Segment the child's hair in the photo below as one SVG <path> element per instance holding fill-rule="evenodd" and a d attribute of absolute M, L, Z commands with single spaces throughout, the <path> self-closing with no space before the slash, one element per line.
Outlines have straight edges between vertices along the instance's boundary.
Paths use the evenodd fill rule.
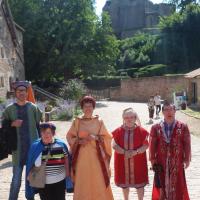
<path fill-rule="evenodd" d="M 54 124 L 47 122 L 43 123 L 41 123 L 40 126 L 40 131 L 42 132 L 49 128 L 50 130 L 51 128 L 52 133 L 55 134 L 56 126 Z"/>
<path fill-rule="evenodd" d="M 173 103 L 166 100 L 164 100 L 162 108 L 162 111 L 164 111 L 165 107 L 170 106 L 172 106 L 174 110 L 176 109 L 174 104 Z"/>

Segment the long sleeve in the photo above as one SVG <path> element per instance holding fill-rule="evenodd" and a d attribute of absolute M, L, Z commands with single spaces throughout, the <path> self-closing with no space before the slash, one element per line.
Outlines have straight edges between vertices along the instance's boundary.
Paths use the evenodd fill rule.
<path fill-rule="evenodd" d="M 42 112 L 37 106 L 36 109 L 36 122 L 38 123 L 43 120 L 42 117 Z"/>
<path fill-rule="evenodd" d="M 77 135 L 77 133 L 78 129 L 77 131 L 78 123 L 77 125 L 78 121 L 75 121 L 79 119 L 74 119 L 76 120 L 73 120 L 72 124 L 68 132 L 67 133 L 66 137 L 67 141 L 71 148 L 73 148 L 74 145 L 78 138 Z"/>
<path fill-rule="evenodd" d="M 156 161 L 157 147 L 157 138 L 156 127 L 154 126 L 153 125 L 150 132 L 149 145 L 149 159 L 151 162 L 155 162 Z"/>
<path fill-rule="evenodd" d="M 116 152 L 120 154 L 124 154 L 125 150 L 118 145 L 115 141 L 116 140 L 112 139 L 112 147 Z"/>
<path fill-rule="evenodd" d="M 184 159 L 185 162 L 190 162 L 191 160 L 191 139 L 189 130 L 187 125 L 185 125 L 184 130 L 183 143 Z"/>
<path fill-rule="evenodd" d="M 101 124 L 100 136 L 104 137 L 103 138 L 103 140 L 105 148 L 106 153 L 110 156 L 112 155 L 112 151 L 111 144 L 112 137 L 111 135 L 107 130 L 105 126 L 103 121 L 101 119 L 102 126 Z"/>

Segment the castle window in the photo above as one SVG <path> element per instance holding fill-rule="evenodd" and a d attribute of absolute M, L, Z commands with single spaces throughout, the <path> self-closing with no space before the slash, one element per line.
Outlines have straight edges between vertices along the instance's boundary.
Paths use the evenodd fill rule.
<path fill-rule="evenodd" d="M 4 77 L 2 76 L 0 76 L 0 88 L 3 88 L 5 86 L 4 81 Z"/>

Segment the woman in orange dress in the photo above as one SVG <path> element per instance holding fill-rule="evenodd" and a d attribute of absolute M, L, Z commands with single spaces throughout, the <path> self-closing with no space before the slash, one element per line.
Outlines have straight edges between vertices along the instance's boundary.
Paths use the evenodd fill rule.
<path fill-rule="evenodd" d="M 144 188 L 147 183 L 148 185 L 148 170 L 147 165 L 146 150 L 148 147 L 148 137 L 149 133 L 145 129 L 140 126 L 140 120 L 137 126 L 136 122 L 138 118 L 137 113 L 131 108 L 127 108 L 129 109 L 124 110 L 122 117 L 124 122 L 122 126 L 113 131 L 113 140 L 112 144 L 114 151 L 115 149 L 114 160 L 115 184 L 119 187 L 121 187 L 124 195 L 124 200 L 129 200 L 129 188 L 133 187 L 137 189 L 138 199 L 143 200 L 144 196 Z"/>
<path fill-rule="evenodd" d="M 110 185 L 110 170 L 109 166 L 111 155 L 111 140 L 112 138 L 105 127 L 103 121 L 97 116 L 93 116 L 93 111 L 95 107 L 95 100 L 89 96 L 85 96 L 81 101 L 81 107 L 84 113 L 82 117 L 78 117 L 74 120 L 70 129 L 67 134 L 67 140 L 71 148 L 72 154 L 72 158 L 73 178 L 75 183 L 74 190 L 74 200 L 113 200 L 113 197 Z"/>

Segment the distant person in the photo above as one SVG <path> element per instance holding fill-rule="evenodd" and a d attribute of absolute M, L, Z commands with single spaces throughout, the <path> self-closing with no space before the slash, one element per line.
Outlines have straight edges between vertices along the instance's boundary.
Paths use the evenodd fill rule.
<path fill-rule="evenodd" d="M 13 87 L 15 92 L 16 102 L 9 105 L 5 110 L 2 115 L 3 125 L 6 120 L 8 126 L 6 127 L 9 131 L 14 129 L 16 134 L 16 140 L 10 142 L 15 143 L 16 148 L 12 150 L 12 154 L 13 174 L 12 180 L 10 188 L 9 200 L 17 200 L 20 189 L 23 169 L 27 160 L 28 151 L 33 141 L 39 137 L 38 130 L 38 126 L 42 118 L 42 114 L 38 107 L 34 103 L 30 102 L 34 99 L 29 100 L 29 88 L 31 87 L 30 82 L 26 81 L 17 81 L 13 83 Z"/>
<path fill-rule="evenodd" d="M 159 114 L 161 110 L 161 97 L 157 92 L 155 96 L 154 97 L 154 98 L 156 109 L 156 117 L 159 118 Z"/>
<path fill-rule="evenodd" d="M 185 169 L 189 167 L 191 159 L 191 144 L 190 133 L 187 125 L 175 119 L 175 115 L 176 111 L 174 105 L 168 102 L 164 102 L 162 107 L 162 111 L 164 116 L 164 120 L 159 123 L 152 126 L 150 134 L 150 139 L 149 158 L 156 175 L 157 170 L 157 176 L 155 176 L 154 180 L 152 196 L 152 200 L 189 200 L 189 196 L 187 188 L 185 173 Z"/>
<path fill-rule="evenodd" d="M 148 169 L 147 164 L 146 151 L 148 147 L 148 137 L 149 133 L 145 129 L 141 127 L 140 122 L 138 124 L 138 115 L 132 108 L 128 108 L 123 111 L 122 117 L 123 119 L 123 125 L 117 128 L 113 133 L 113 138 L 112 145 L 115 152 L 114 156 L 114 160 L 115 184 L 119 187 L 121 187 L 124 195 L 124 200 L 129 200 L 129 192 L 130 188 L 136 188 L 137 193 L 138 197 L 138 200 L 144 200 L 144 188 L 148 183 Z"/>
<path fill-rule="evenodd" d="M 148 105 L 149 117 L 149 122 L 150 124 L 153 123 L 154 112 L 155 110 L 155 105 L 154 96 L 150 96 L 150 98 L 147 105 Z"/>

